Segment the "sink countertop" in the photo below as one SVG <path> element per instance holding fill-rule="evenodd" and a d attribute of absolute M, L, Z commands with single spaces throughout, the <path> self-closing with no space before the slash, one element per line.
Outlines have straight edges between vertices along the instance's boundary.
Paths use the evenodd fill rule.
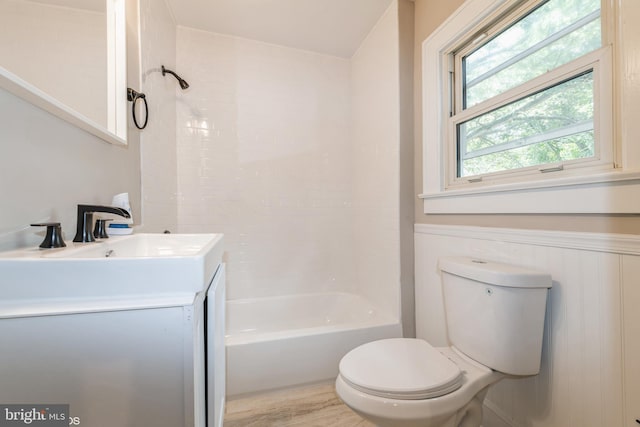
<path fill-rule="evenodd" d="M 222 260 L 223 248 L 223 234 L 134 234 L 133 235 L 112 237 L 95 243 L 68 243 L 67 248 L 51 249 L 30 248 L 0 253 L 0 318 L 59 314 L 98 311 L 126 310 L 140 308 L 164 307 L 191 304 L 206 288 Z"/>

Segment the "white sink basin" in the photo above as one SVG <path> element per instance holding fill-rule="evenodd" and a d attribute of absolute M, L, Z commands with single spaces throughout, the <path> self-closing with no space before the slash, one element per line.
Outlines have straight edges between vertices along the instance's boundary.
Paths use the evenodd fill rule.
<path fill-rule="evenodd" d="M 220 236 L 209 234 L 138 234 L 134 235 L 114 237 L 97 243 L 74 244 L 74 248 L 66 248 L 51 250 L 39 250 L 43 258 L 136 258 L 175 257 L 196 257 L 204 253 L 216 239 L 212 236 Z"/>
<path fill-rule="evenodd" d="M 134 234 L 127 236 L 119 236 L 92 243 L 67 243 L 69 247 L 57 249 L 46 249 L 32 248 L 0 253 L 0 317 L 15 314 L 12 310 L 21 304 L 46 304 L 52 301 L 109 300 L 127 300 L 133 298 L 167 299 L 179 297 L 184 300 L 192 299 L 208 285 L 222 259 L 222 234 Z"/>

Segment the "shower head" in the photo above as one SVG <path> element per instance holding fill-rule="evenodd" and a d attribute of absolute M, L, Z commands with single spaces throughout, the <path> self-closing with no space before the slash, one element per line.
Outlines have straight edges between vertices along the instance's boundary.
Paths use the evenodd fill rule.
<path fill-rule="evenodd" d="M 185 89 L 189 88 L 189 84 L 183 79 L 174 72 L 170 70 L 165 68 L 163 64 L 161 67 L 162 71 L 162 75 L 164 76 L 168 73 L 172 75 L 177 79 L 182 90 L 187 90 Z"/>

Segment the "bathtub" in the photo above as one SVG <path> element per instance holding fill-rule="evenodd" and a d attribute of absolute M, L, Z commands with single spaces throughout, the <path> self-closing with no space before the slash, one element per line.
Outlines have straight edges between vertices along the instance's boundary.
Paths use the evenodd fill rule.
<path fill-rule="evenodd" d="M 379 311 L 365 299 L 357 295 L 342 293 L 322 293 L 226 301 L 227 332 L 226 339 L 227 361 L 227 396 L 232 397 L 237 395 L 334 379 L 338 372 L 338 363 L 344 354 L 359 345 L 376 339 L 400 337 L 402 333 L 399 321 Z"/>

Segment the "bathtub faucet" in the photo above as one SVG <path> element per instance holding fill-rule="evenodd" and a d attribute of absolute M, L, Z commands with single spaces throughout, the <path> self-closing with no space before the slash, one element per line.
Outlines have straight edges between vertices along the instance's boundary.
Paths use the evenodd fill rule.
<path fill-rule="evenodd" d="M 73 240 L 75 242 L 94 242 L 95 240 L 92 230 L 93 226 L 93 214 L 96 212 L 102 212 L 114 214 L 121 216 L 125 218 L 130 218 L 130 215 L 128 211 L 124 209 L 116 207 L 95 205 L 78 205 L 77 210 L 77 229 L 76 234 Z"/>

